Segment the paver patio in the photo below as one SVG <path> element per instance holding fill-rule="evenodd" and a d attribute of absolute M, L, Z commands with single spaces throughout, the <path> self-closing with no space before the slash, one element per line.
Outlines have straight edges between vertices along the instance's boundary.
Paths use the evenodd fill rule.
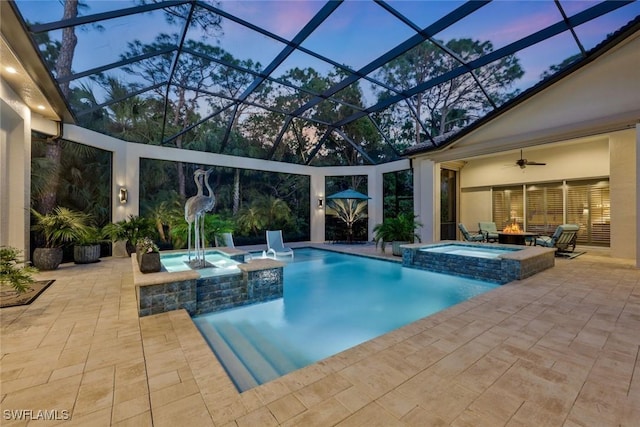
<path fill-rule="evenodd" d="M 631 262 L 588 253 L 572 260 L 557 259 L 555 267 L 528 279 L 509 284 L 239 395 L 185 311 L 177 311 L 138 319 L 130 259 L 104 257 L 100 263 L 87 265 L 63 264 L 58 270 L 38 275 L 57 280 L 30 306 L 1 309 L 1 409 L 3 426 L 42 424 L 14 419 L 20 414 L 29 417 L 57 415 L 58 421 L 46 421 L 46 425 L 188 426 L 351 425 L 558 426 L 635 426 L 640 418 L 640 272 Z M 346 250 L 371 251 L 371 246 L 353 247 Z"/>

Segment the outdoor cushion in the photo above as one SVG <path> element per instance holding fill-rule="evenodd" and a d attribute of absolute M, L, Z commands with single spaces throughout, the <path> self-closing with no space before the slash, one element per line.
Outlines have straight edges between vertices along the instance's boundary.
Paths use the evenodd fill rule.
<path fill-rule="evenodd" d="M 497 241 L 499 236 L 498 235 L 498 231 L 495 222 L 479 222 L 479 229 L 481 233 L 485 235 L 485 240 L 490 241 Z"/>
<path fill-rule="evenodd" d="M 458 226 L 463 236 L 466 241 L 471 241 L 473 242 L 482 241 L 486 240 L 483 234 L 477 233 L 472 234 L 467 230 L 465 225 L 459 222 Z"/>

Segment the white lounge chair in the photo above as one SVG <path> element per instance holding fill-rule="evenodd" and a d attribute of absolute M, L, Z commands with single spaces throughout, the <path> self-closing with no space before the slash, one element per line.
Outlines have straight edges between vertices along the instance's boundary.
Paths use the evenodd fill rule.
<path fill-rule="evenodd" d="M 225 233 L 219 233 L 215 235 L 216 246 L 218 247 L 222 247 L 235 248 L 232 233 L 228 232 L 223 232 Z"/>
<path fill-rule="evenodd" d="M 268 246 L 267 255 L 273 253 L 274 257 L 283 256 L 288 256 L 290 255 L 293 260 L 294 253 L 292 249 L 284 246 L 282 234 L 282 230 L 275 230 L 271 231 L 267 230 L 266 233 L 267 248 Z"/>

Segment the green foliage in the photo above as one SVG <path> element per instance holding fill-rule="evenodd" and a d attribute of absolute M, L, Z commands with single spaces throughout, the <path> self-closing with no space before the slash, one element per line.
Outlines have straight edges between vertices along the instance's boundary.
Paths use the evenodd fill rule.
<path fill-rule="evenodd" d="M 205 242 L 205 246 L 212 246 L 215 241 L 215 236 L 227 232 L 233 232 L 235 225 L 234 220 L 226 219 L 216 214 L 205 214 L 204 219 Z M 188 223 L 183 218 L 179 221 L 171 225 L 171 235 L 174 246 L 174 248 L 184 248 L 187 246 L 188 238 Z M 192 243 L 194 242 L 193 233 L 192 235 Z M 192 234 L 193 232 L 194 224 L 192 224 Z"/>
<path fill-rule="evenodd" d="M 423 225 L 416 220 L 417 216 L 412 214 L 401 214 L 396 217 L 385 219 L 382 224 L 377 224 L 373 229 L 376 246 L 380 245 L 382 251 L 384 252 L 386 243 L 394 241 L 407 241 L 412 243 L 416 240 L 420 241 L 420 237 L 415 230 Z"/>
<path fill-rule="evenodd" d="M 112 241 L 125 240 L 131 245 L 135 245 L 138 240 L 153 233 L 153 226 L 148 219 L 140 216 L 129 215 L 127 219 L 105 225 L 103 228 L 104 235 Z"/>
<path fill-rule="evenodd" d="M 96 245 L 102 243 L 106 241 L 103 230 L 99 227 L 88 225 L 90 226 L 85 227 L 83 231 L 79 233 L 78 237 L 75 240 L 75 244 L 79 246 L 85 246 Z"/>
<path fill-rule="evenodd" d="M 49 248 L 60 247 L 65 243 L 74 241 L 80 238 L 83 234 L 87 233 L 87 229 L 90 218 L 88 214 L 59 206 L 51 212 L 47 214 L 42 214 L 33 209 L 31 210 L 35 223 L 32 227 L 32 231 L 41 232 L 45 240 L 45 247 Z"/>
<path fill-rule="evenodd" d="M 257 235 L 263 230 L 284 229 L 291 221 L 291 210 L 285 201 L 279 198 L 268 195 L 260 195 L 252 202 L 250 206 L 241 210 L 238 214 L 237 223 L 240 230 Z"/>
<path fill-rule="evenodd" d="M 32 276 L 38 270 L 30 265 L 20 257 L 21 253 L 18 249 L 11 247 L 0 247 L 0 248 L 0 284 L 10 286 L 18 293 L 22 293 L 28 290 L 29 284 L 35 282 Z"/>

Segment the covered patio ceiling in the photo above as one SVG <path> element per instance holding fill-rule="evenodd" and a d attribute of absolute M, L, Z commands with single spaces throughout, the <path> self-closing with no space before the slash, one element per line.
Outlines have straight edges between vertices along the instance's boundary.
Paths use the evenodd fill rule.
<path fill-rule="evenodd" d="M 72 2 L 20 0 L 9 2 L 55 85 L 51 85 L 69 109 L 68 121 L 127 141 L 310 165 L 349 165 L 378 164 L 398 159 L 407 148 L 437 149 L 489 115 L 498 113 L 541 84 L 597 55 L 605 40 L 640 16 L 640 3 L 632 1 L 375 1 L 91 1 L 78 5 Z"/>

